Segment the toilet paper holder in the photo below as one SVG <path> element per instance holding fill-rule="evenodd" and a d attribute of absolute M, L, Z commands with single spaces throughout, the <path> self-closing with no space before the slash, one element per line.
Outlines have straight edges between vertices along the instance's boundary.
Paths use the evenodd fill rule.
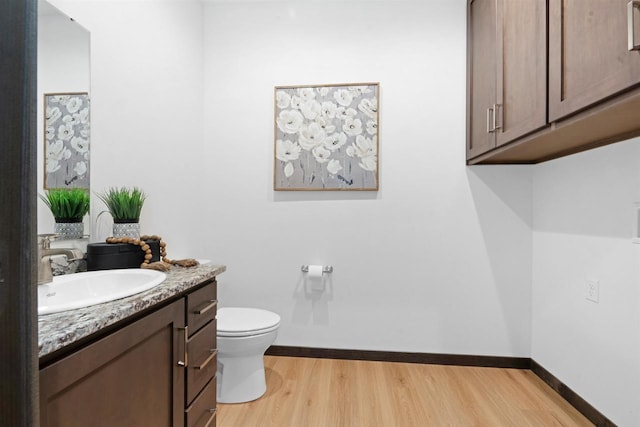
<path fill-rule="evenodd" d="M 333 271 L 333 266 L 329 265 L 327 266 L 323 266 L 323 273 L 332 273 Z M 302 265 L 301 267 L 301 271 L 305 273 L 308 273 L 309 271 L 309 266 L 307 265 Z"/>

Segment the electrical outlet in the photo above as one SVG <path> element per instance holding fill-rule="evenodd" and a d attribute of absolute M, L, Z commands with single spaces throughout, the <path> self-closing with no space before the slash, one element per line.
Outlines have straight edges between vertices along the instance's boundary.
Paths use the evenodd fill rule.
<path fill-rule="evenodd" d="M 595 303 L 599 303 L 599 280 L 587 279 L 586 282 L 586 299 Z"/>

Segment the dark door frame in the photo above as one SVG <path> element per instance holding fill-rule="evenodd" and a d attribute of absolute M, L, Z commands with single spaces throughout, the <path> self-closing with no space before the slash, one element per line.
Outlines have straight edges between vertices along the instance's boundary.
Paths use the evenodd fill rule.
<path fill-rule="evenodd" d="M 7 426 L 28 427 L 38 426 L 38 400 L 37 292 L 36 285 L 37 265 L 35 261 L 36 235 L 36 117 L 37 5 L 36 0 L 1 0 L 0 5 L 0 343 L 0 423 Z"/>

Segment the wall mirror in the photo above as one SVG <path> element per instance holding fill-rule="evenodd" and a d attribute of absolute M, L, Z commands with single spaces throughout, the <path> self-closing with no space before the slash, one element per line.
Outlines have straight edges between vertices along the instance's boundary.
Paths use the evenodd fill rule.
<path fill-rule="evenodd" d="M 38 194 L 44 194 L 46 189 L 80 187 L 90 191 L 90 112 L 89 104 L 90 96 L 90 33 L 77 22 L 45 0 L 38 0 L 38 23 L 37 126 Z M 54 232 L 54 218 L 50 210 L 42 201 L 38 200 L 38 234 Z M 84 218 L 84 240 L 88 240 L 91 230 L 91 221 L 88 214 Z"/>

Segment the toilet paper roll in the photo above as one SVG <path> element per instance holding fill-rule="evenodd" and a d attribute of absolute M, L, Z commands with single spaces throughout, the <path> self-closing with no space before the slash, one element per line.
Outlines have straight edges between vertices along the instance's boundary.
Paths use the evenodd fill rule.
<path fill-rule="evenodd" d="M 308 269 L 307 278 L 307 284 L 310 290 L 318 291 L 322 291 L 324 289 L 323 274 L 323 266 L 319 265 L 309 265 Z"/>

